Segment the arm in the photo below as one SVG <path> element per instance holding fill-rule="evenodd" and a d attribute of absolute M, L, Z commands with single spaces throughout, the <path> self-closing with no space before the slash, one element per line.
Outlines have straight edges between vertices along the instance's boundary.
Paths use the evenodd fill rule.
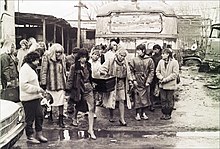
<path fill-rule="evenodd" d="M 163 81 L 164 83 L 169 82 L 176 79 L 179 73 L 179 65 L 177 61 L 178 60 L 173 60 L 172 65 L 173 63 L 172 71 L 171 69 L 172 73 L 170 75 L 163 79 Z"/>
<path fill-rule="evenodd" d="M 40 78 L 41 81 L 41 85 L 46 85 L 47 83 L 47 79 L 48 65 L 48 59 L 46 55 L 43 55 L 42 57 L 41 72 L 40 71 L 41 76 L 40 74 L 41 80 Z"/>
<path fill-rule="evenodd" d="M 31 84 L 29 83 L 35 81 L 34 79 L 36 79 L 37 82 L 39 80 L 33 76 L 30 70 L 31 69 L 21 69 L 19 73 L 19 83 L 22 90 L 26 90 L 24 91 L 31 94 L 32 93 L 43 93 L 44 91 L 43 89 L 38 86 Z M 27 75 L 28 74 L 30 75 Z"/>
<path fill-rule="evenodd" d="M 1 55 L 1 72 L 3 75 L 3 77 L 4 75 L 8 83 L 10 80 L 10 60 L 7 55 L 3 54 L 5 55 Z"/>
<path fill-rule="evenodd" d="M 149 77 L 148 75 L 146 83 L 149 84 L 151 83 L 154 77 L 154 71 L 155 67 L 153 59 L 150 58 L 149 63 Z"/>
<path fill-rule="evenodd" d="M 162 74 L 161 73 L 161 67 L 163 63 L 163 62 L 164 61 L 160 60 L 156 69 L 156 75 L 159 80 L 162 80 L 163 78 Z"/>
<path fill-rule="evenodd" d="M 71 90 L 73 86 L 74 76 L 75 69 L 75 65 L 71 65 L 70 70 L 70 72 L 67 78 L 66 89 L 68 91 L 70 91 Z"/>

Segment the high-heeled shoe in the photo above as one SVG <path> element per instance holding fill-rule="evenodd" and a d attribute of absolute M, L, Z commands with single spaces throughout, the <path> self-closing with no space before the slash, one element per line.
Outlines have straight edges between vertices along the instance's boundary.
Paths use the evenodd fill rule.
<path fill-rule="evenodd" d="M 123 124 L 121 120 L 119 120 L 120 125 L 123 126 L 127 126 L 127 123 L 126 122 L 124 123 Z"/>
<path fill-rule="evenodd" d="M 90 133 L 88 130 L 87 134 L 88 132 L 88 137 L 93 140 L 96 140 L 97 139 L 93 131 L 93 133 Z"/>

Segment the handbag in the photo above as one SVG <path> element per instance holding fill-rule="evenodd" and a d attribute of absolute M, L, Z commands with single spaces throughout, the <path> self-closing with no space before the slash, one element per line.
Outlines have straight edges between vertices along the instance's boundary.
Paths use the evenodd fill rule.
<path fill-rule="evenodd" d="M 115 90 L 116 81 L 116 77 L 110 77 L 108 78 L 102 78 L 96 79 L 98 78 L 93 78 L 92 81 L 97 84 L 95 87 L 96 90 L 100 92 L 110 92 L 114 90 Z"/>
<path fill-rule="evenodd" d="M 12 87 L 4 89 L 1 90 L 1 99 L 6 100 L 12 101 L 15 102 L 20 102 L 19 95 L 19 88 L 17 85 L 16 87 Z"/>

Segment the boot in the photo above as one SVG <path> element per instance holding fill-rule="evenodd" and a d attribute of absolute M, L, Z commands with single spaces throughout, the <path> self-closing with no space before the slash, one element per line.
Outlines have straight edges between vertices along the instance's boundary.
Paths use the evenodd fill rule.
<path fill-rule="evenodd" d="M 34 138 L 33 135 L 29 135 L 31 136 L 27 136 L 27 143 L 36 144 L 40 144 L 40 141 Z"/>
<path fill-rule="evenodd" d="M 59 115 L 59 118 L 58 123 L 59 127 L 64 128 L 65 128 L 64 121 L 63 123 L 63 118 L 64 116 L 63 115 Z"/>
<path fill-rule="evenodd" d="M 49 113 L 48 121 L 51 125 L 53 122 L 52 109 Z"/>
<path fill-rule="evenodd" d="M 46 138 L 42 135 L 42 131 L 38 131 L 40 132 L 36 132 L 36 137 L 39 141 L 44 143 L 48 141 L 47 138 Z"/>

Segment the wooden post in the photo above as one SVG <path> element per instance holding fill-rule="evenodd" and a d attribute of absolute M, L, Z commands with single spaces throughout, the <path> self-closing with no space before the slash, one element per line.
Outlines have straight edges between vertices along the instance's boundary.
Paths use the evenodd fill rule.
<path fill-rule="evenodd" d="M 62 46 L 65 47 L 64 44 L 64 30 L 62 26 L 61 28 L 61 36 L 62 42 Z"/>
<path fill-rule="evenodd" d="M 43 41 L 46 45 L 46 21 L 47 20 L 43 19 Z"/>
<path fill-rule="evenodd" d="M 67 42 L 67 55 L 71 54 L 70 53 L 70 48 L 69 50 L 70 46 L 70 41 L 69 43 L 70 39 L 69 34 L 69 29 L 67 29 L 67 40 L 66 38 Z"/>
<path fill-rule="evenodd" d="M 79 2 L 78 6 L 79 4 L 78 9 L 78 24 L 77 37 L 77 47 L 80 48 L 80 43 L 81 29 L 81 0 L 79 0 Z"/>
<path fill-rule="evenodd" d="M 55 44 L 56 42 L 56 24 L 54 24 L 54 37 L 53 40 Z"/>

